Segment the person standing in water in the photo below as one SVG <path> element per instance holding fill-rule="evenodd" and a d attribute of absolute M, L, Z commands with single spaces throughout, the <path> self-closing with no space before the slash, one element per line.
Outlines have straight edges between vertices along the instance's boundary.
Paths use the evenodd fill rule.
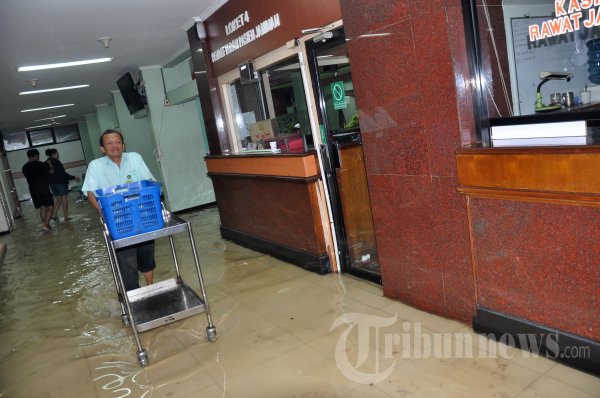
<path fill-rule="evenodd" d="M 80 181 L 80 178 L 71 175 L 67 173 L 62 163 L 59 159 L 60 157 L 57 149 L 51 148 L 45 151 L 46 156 L 48 156 L 47 162 L 53 170 L 53 173 L 49 173 L 49 179 L 50 189 L 54 197 L 55 203 L 52 220 L 58 221 L 58 212 L 61 207 L 63 208 L 64 221 L 68 221 L 68 190 L 69 180 L 73 180 Z"/>
<path fill-rule="evenodd" d="M 28 162 L 23 166 L 22 171 L 28 183 L 30 194 L 35 208 L 40 210 L 40 216 L 42 223 L 42 229 L 46 232 L 51 229 L 50 222 L 53 215 L 53 211 L 54 201 L 49 187 L 48 176 L 53 170 L 49 164 L 39 161 L 39 151 L 35 149 L 27 150 Z"/>
<path fill-rule="evenodd" d="M 103 132 L 99 140 L 101 152 L 106 155 L 89 163 L 82 190 L 86 194 L 91 204 L 100 212 L 100 207 L 95 195 L 96 190 L 118 185 L 144 180 L 155 180 L 140 154 L 133 152 L 124 152 L 124 142 L 123 135 L 117 130 L 110 129 Z M 138 271 L 142 273 L 147 284 L 153 284 L 153 271 L 155 267 L 154 250 L 154 241 L 148 241 L 139 244 L 117 249 L 116 253 L 126 291 L 139 288 Z"/>

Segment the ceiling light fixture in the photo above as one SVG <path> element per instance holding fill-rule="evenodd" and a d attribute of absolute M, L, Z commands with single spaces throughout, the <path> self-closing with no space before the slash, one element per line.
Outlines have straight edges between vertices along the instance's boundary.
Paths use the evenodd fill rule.
<path fill-rule="evenodd" d="M 56 115 L 58 116 L 53 116 L 46 118 L 36 119 L 32 121 L 34 122 L 48 120 L 53 120 L 57 118 L 62 118 L 68 116 L 66 115 Z"/>
<path fill-rule="evenodd" d="M 103 37 L 98 39 L 98 41 L 102 44 L 105 49 L 108 49 L 112 40 L 112 38 L 110 37 Z"/>
<path fill-rule="evenodd" d="M 87 84 L 82 84 L 84 85 L 80 85 L 63 87 L 48 89 L 37 90 L 20 92 L 19 95 L 25 95 L 41 93 L 58 91 L 74 89 L 89 87 L 91 85 Z"/>
<path fill-rule="evenodd" d="M 58 108 L 65 107 L 74 106 L 74 104 L 66 104 L 62 105 L 53 106 L 38 108 L 22 110 L 19 112 L 28 112 L 42 110 Z"/>
<path fill-rule="evenodd" d="M 30 130 L 38 128 L 52 126 L 56 124 L 54 123 L 50 123 L 48 124 L 44 124 L 35 126 L 25 127 L 24 129 L 26 130 Z"/>
<path fill-rule="evenodd" d="M 108 62 L 112 61 L 114 57 L 107 57 L 105 58 L 91 59 L 87 60 L 75 61 L 58 63 L 41 65 L 27 66 L 17 68 L 17 72 L 31 71 L 49 69 L 66 67 L 83 65 L 99 63 Z"/>

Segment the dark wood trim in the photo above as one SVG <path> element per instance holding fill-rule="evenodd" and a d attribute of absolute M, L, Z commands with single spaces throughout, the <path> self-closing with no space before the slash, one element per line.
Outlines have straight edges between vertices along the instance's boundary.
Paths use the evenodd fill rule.
<path fill-rule="evenodd" d="M 196 33 L 196 27 L 194 24 L 187 32 L 191 55 L 193 70 L 193 77 L 196 82 L 202 114 L 203 124 L 204 124 L 210 153 L 214 155 L 220 155 L 222 152 L 222 148 L 229 148 L 230 146 L 226 123 L 217 124 L 217 120 L 223 120 L 223 112 L 220 99 L 220 91 L 215 77 L 212 72 L 210 65 L 206 65 L 204 54 L 209 52 L 207 43 L 204 38 L 200 39 Z"/>
<path fill-rule="evenodd" d="M 455 155 L 510 155 L 553 154 L 600 154 L 600 145 L 596 145 L 578 146 L 574 145 L 572 146 L 559 146 L 529 147 L 487 147 L 479 146 L 465 147 L 455 150 Z"/>
<path fill-rule="evenodd" d="M 588 339 L 526 320 L 478 306 L 473 317 L 473 328 L 475 332 L 492 336 L 503 343 L 513 342 L 516 347 L 533 352 L 530 348 L 522 346 L 523 335 L 528 334 L 536 337 L 540 352 L 534 352 L 539 355 L 593 374 L 600 375 L 600 342 Z M 575 347 L 579 349 L 579 353 L 587 354 L 572 359 Z"/>
<path fill-rule="evenodd" d="M 285 261 L 302 267 L 307 270 L 321 274 L 325 274 L 331 271 L 330 261 L 327 255 L 318 256 L 308 253 L 271 241 L 221 226 L 220 229 L 222 237 L 248 248 L 265 253 Z"/>
<path fill-rule="evenodd" d="M 600 152 L 591 151 L 564 152 L 539 149 L 535 151 L 528 151 L 516 150 L 500 153 L 465 153 L 456 155 L 457 171 L 460 188 L 497 189 L 503 196 L 513 192 L 545 192 L 552 195 L 545 197 L 566 198 L 570 200 L 579 197 L 593 198 L 600 193 L 600 175 L 597 171 L 600 167 Z"/>
<path fill-rule="evenodd" d="M 316 150 L 310 150 L 305 152 L 299 153 L 266 153 L 262 154 L 260 153 L 252 154 L 236 153 L 225 155 L 208 155 L 204 157 L 205 160 L 210 159 L 220 159 L 243 158 L 250 158 L 283 157 L 303 157 L 312 155 L 316 155 Z"/>
<path fill-rule="evenodd" d="M 516 190 L 496 188 L 487 188 L 467 187 L 461 186 L 456 189 L 461 193 L 471 197 L 506 200 L 567 205 L 595 207 L 600 207 L 600 194 L 594 194 L 559 192 L 520 190 Z"/>
<path fill-rule="evenodd" d="M 215 173 L 211 172 L 206 174 L 210 177 L 220 177 L 243 178 L 255 179 L 276 180 L 283 180 L 291 182 L 306 183 L 312 183 L 318 181 L 320 177 L 319 176 L 305 177 L 297 177 L 283 176 L 269 175 L 247 174 L 223 173 Z"/>
<path fill-rule="evenodd" d="M 297 177 L 304 178 L 317 176 L 320 174 L 317 158 L 314 152 L 303 156 L 273 156 L 265 155 L 257 157 L 241 156 L 210 156 L 205 158 L 208 173 L 259 175 L 289 177 Z"/>

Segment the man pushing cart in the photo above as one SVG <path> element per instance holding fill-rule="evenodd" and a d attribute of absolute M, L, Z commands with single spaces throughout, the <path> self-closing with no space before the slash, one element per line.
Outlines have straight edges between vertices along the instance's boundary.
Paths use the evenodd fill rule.
<path fill-rule="evenodd" d="M 191 226 L 190 224 L 162 209 L 160 198 L 160 184 L 156 182 L 140 155 L 133 152 L 124 152 L 124 139 L 120 131 L 110 129 L 103 132 L 99 141 L 101 151 L 105 156 L 93 161 L 89 164 L 82 190 L 92 204 L 102 215 L 104 237 L 114 280 L 122 310 L 122 322 L 130 325 L 138 348 L 137 356 L 141 367 L 148 364 L 147 354 L 141 345 L 138 333 L 205 311 L 209 322 L 206 331 L 209 342 L 216 340 L 216 329 L 213 325 Z M 184 231 L 188 232 L 202 296 L 198 296 L 194 290 L 182 281 L 172 236 Z M 153 271 L 156 265 L 154 257 L 154 239 L 169 236 L 176 274 L 175 278 L 154 284 Z M 147 286 L 140 287 L 138 272 L 143 274 Z"/>

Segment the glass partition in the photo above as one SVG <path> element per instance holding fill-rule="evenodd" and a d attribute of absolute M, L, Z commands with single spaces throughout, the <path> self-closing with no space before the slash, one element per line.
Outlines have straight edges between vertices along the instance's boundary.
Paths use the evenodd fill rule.
<path fill-rule="evenodd" d="M 489 117 L 504 117 L 528 115 L 537 115 L 560 111 L 576 111 L 595 102 L 600 102 L 600 13 L 596 2 L 568 2 L 548 0 L 506 0 L 501 2 L 474 0 L 480 45 L 479 51 L 481 66 L 480 82 Z"/>
<path fill-rule="evenodd" d="M 306 98 L 298 58 L 297 56 L 257 71 L 258 79 L 244 84 L 239 79 L 229 85 L 229 95 L 234 118 L 235 138 L 240 149 L 239 153 L 273 152 L 278 153 L 300 153 L 313 148 Z"/>

